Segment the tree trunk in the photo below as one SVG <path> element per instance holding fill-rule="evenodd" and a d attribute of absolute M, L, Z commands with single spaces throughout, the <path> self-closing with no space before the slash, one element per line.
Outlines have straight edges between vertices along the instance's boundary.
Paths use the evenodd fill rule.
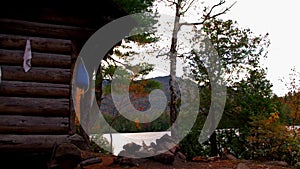
<path fill-rule="evenodd" d="M 109 129 L 110 141 L 110 152 L 112 155 L 113 151 L 113 147 L 112 144 L 113 146 L 113 141 L 111 129 L 112 128 L 110 125 Z"/>
<path fill-rule="evenodd" d="M 170 87 L 170 124 L 172 125 L 171 130 L 171 136 L 176 140 L 178 140 L 178 130 L 177 126 L 175 122 L 177 117 L 178 111 L 177 106 L 177 102 L 178 98 L 175 86 L 176 74 L 176 69 L 177 45 L 177 38 L 180 27 L 179 23 L 180 19 L 180 9 L 182 0 L 178 0 L 178 4 L 176 6 L 176 16 L 174 22 L 174 26 L 172 36 L 170 52 L 170 79 L 169 83 Z"/>
<path fill-rule="evenodd" d="M 217 141 L 216 132 L 214 131 L 211 136 L 209 140 L 211 145 L 211 156 L 217 156 L 218 154 Z"/>

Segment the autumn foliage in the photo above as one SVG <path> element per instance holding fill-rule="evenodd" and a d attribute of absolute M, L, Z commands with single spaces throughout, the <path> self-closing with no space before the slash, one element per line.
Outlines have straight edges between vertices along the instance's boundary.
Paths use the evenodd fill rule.
<path fill-rule="evenodd" d="M 289 162 L 290 164 L 294 164 L 300 160 L 300 139 L 299 135 L 294 135 L 294 132 L 290 128 L 283 124 L 279 121 L 280 117 L 278 112 L 271 113 L 268 118 L 261 115 L 252 117 L 252 122 L 250 122 L 251 126 L 251 131 L 250 129 L 251 135 L 247 139 L 249 146 L 252 158 L 254 159 L 275 160 L 280 160 Z"/>

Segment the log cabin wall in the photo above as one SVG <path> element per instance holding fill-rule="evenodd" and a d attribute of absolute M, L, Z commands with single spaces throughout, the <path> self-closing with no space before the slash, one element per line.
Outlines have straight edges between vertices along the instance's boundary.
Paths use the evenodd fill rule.
<path fill-rule="evenodd" d="M 0 87 L 0 152 L 18 150 L 33 151 L 51 149 L 55 143 L 65 142 L 66 138 L 75 133 L 75 114 L 72 101 L 71 92 L 71 80 L 74 64 L 81 48 L 85 41 L 98 29 L 103 25 L 114 19 L 125 14 L 110 1 L 106 0 L 99 9 L 95 9 L 82 13 L 81 10 L 72 8 L 56 8 L 52 6 L 34 9 L 32 8 L 9 8 L 1 10 L 0 15 L 0 64 L 2 73 Z M 32 62 L 32 67 L 26 74 L 23 69 L 23 57 L 27 39 L 31 41 Z M 53 0 L 54 5 L 57 1 Z"/>

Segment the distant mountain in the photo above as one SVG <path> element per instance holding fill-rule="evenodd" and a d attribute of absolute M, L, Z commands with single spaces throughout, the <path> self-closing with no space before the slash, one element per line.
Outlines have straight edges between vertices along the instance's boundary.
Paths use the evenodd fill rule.
<path fill-rule="evenodd" d="M 117 111 L 114 105 L 112 98 L 110 94 L 106 94 L 108 95 L 104 95 L 103 100 L 102 98 L 100 109 L 102 113 L 107 114 L 111 114 L 118 113 L 115 111 Z M 164 92 L 166 97 L 168 101 L 170 100 L 169 83 L 170 76 L 164 76 L 163 77 L 159 77 L 148 79 L 146 80 L 152 80 L 160 83 L 162 88 L 161 90 Z M 150 106 L 148 99 L 148 95 L 147 97 L 142 97 L 137 100 L 133 99 L 132 95 L 130 95 L 132 105 L 138 105 L 140 110 L 147 110 Z M 103 81 L 103 85 L 104 87 L 111 84 L 110 83 L 110 82 L 106 80 Z M 139 83 L 139 81 L 136 82 Z"/>

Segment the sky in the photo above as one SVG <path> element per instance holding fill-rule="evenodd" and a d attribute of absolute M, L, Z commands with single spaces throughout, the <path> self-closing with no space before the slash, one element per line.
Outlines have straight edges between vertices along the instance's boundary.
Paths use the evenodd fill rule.
<path fill-rule="evenodd" d="M 278 79 L 288 79 L 290 71 L 294 66 L 299 73 L 300 71 L 300 63 L 298 58 L 300 57 L 299 51 L 300 43 L 299 41 L 300 37 L 299 30 L 300 32 L 300 9 L 299 11 L 300 4 L 300 0 L 287 0 L 283 1 L 275 0 L 237 0 L 236 3 L 229 12 L 222 17 L 229 19 L 230 18 L 237 21 L 240 26 L 244 28 L 250 28 L 255 34 L 262 34 L 269 33 L 269 37 L 271 44 L 268 50 L 269 50 L 268 58 L 261 62 L 268 68 L 267 77 L 272 83 L 274 93 L 281 96 L 288 92 L 285 86 L 285 82 L 282 82 Z M 227 4 L 230 4 L 234 2 L 233 0 L 227 0 Z"/>
<path fill-rule="evenodd" d="M 217 8 L 216 12 L 220 11 L 226 7 L 236 2 L 232 8 L 225 14 L 219 17 L 223 19 L 231 19 L 237 22 L 239 27 L 244 28 L 249 28 L 254 34 L 261 35 L 269 34 L 269 38 L 271 43 L 268 49 L 268 54 L 267 59 L 263 59 L 261 62 L 263 66 L 267 68 L 267 77 L 273 85 L 272 91 L 277 95 L 282 96 L 289 91 L 285 85 L 289 81 L 286 81 L 289 77 L 292 68 L 296 68 L 297 72 L 300 72 L 300 63 L 296 57 L 300 57 L 298 50 L 300 43 L 299 41 L 300 37 L 299 30 L 300 32 L 300 9 L 299 11 L 300 4 L 300 0 L 287 0 L 283 1 L 275 0 L 226 0 L 226 3 L 221 8 Z M 192 6 L 189 13 L 185 19 L 187 21 L 196 21 L 197 12 L 201 12 L 201 10 Z M 159 12 L 165 14 L 174 15 L 174 11 L 170 8 L 162 4 L 164 3 L 158 2 L 158 8 Z M 217 0 L 203 1 L 204 3 L 198 0 L 194 0 L 194 6 L 211 6 L 219 1 Z"/>
<path fill-rule="evenodd" d="M 300 18 L 300 10 L 297 9 L 300 7 L 300 0 L 287 0 L 283 1 L 275 0 L 226 0 L 225 4 L 219 8 L 216 9 L 216 12 L 221 11 L 225 8 L 236 2 L 230 10 L 226 14 L 219 16 L 223 19 L 231 19 L 237 22 L 239 27 L 247 29 L 248 27 L 255 35 L 264 35 L 268 33 L 268 37 L 271 43 L 268 49 L 268 54 L 266 59 L 262 59 L 261 63 L 263 67 L 267 68 L 267 79 L 273 84 L 272 91 L 278 96 L 282 96 L 288 92 L 288 88 L 284 85 L 289 82 L 289 76 L 292 68 L 296 68 L 296 72 L 300 72 L 300 63 L 296 57 L 300 57 L 298 50 L 300 47 Z M 189 22 L 197 22 L 197 13 L 202 13 L 202 8 L 196 7 L 211 6 L 219 2 L 219 0 L 194 0 L 194 2 L 185 18 L 182 20 Z M 160 73 L 161 76 L 169 74 L 169 64 L 166 64 L 169 60 L 161 60 L 158 58 L 153 57 L 146 62 L 158 65 L 155 70 L 148 76 L 154 76 Z M 171 16 L 173 17 L 175 13 L 170 6 L 164 4 L 165 0 L 157 0 L 156 3 L 159 13 Z M 167 26 L 168 31 L 163 31 L 161 37 L 167 37 L 169 38 L 165 43 L 169 45 L 173 25 Z M 170 23 L 174 22 L 171 17 L 166 19 L 170 19 Z M 170 46 L 165 46 L 166 52 Z M 145 51 L 145 56 L 150 54 Z M 179 59 L 179 65 L 182 63 Z M 180 70 L 180 66 L 176 69 Z M 140 61 L 136 60 L 134 61 L 138 62 Z"/>

